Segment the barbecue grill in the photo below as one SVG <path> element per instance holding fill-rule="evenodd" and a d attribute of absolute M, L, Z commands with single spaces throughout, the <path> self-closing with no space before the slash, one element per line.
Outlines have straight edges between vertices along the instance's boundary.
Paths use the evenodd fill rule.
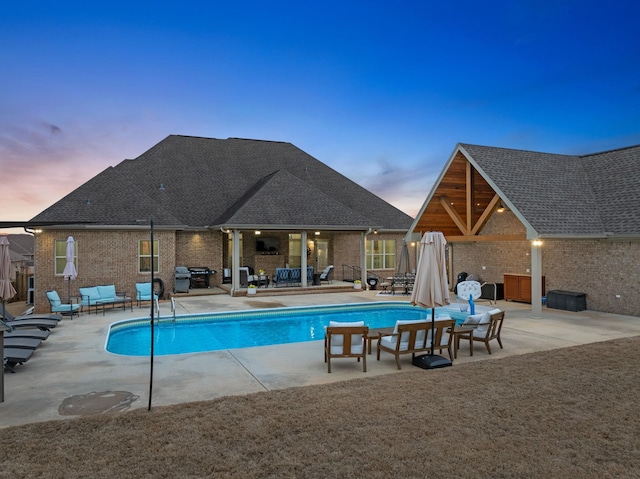
<path fill-rule="evenodd" d="M 184 292 L 188 293 L 190 285 L 191 275 L 190 271 L 186 267 L 182 266 L 178 266 L 175 268 L 174 287 L 174 292 Z"/>
<path fill-rule="evenodd" d="M 189 267 L 188 269 L 191 275 L 190 278 L 190 288 L 210 288 L 210 276 L 217 272 L 207 267 Z"/>

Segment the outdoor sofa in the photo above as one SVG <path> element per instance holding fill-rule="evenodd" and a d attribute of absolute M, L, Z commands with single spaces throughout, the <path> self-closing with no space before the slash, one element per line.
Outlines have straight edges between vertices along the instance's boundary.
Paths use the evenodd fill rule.
<path fill-rule="evenodd" d="M 301 268 L 276 268 L 276 270 L 272 280 L 276 287 L 283 286 L 293 286 L 301 284 Z M 312 285 L 313 279 L 313 267 L 307 267 L 307 283 Z"/>
<path fill-rule="evenodd" d="M 102 285 L 98 286 L 84 287 L 79 288 L 81 299 L 80 304 L 82 312 L 86 306 L 90 314 L 92 306 L 97 313 L 98 308 L 102 308 L 104 310 L 108 306 L 114 308 L 117 306 L 122 306 L 125 310 L 127 302 L 133 303 L 131 299 L 126 297 L 126 292 L 122 291 L 116 291 L 115 285 Z"/>

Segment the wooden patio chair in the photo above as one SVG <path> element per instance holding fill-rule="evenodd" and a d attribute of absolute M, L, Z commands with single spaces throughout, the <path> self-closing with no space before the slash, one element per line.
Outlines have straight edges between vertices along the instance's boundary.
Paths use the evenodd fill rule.
<path fill-rule="evenodd" d="M 484 343 L 489 354 L 491 354 L 490 341 L 497 340 L 501 350 L 503 347 L 500 335 L 504 319 L 504 311 L 493 310 L 490 312 L 485 314 L 484 316 L 488 316 L 487 320 L 481 319 L 477 326 L 468 332 L 458 334 L 456 340 L 459 341 L 460 339 L 469 340 L 470 348 L 470 355 L 473 356 L 473 342 L 476 341 Z"/>
<path fill-rule="evenodd" d="M 326 328 L 324 348 L 324 358 L 328 368 L 328 373 L 331 373 L 331 358 L 357 358 L 359 363 L 362 358 L 363 368 L 363 372 L 366 372 L 366 341 L 368 333 L 368 327 L 362 322 L 345 323 L 331 321 L 329 327 Z"/>

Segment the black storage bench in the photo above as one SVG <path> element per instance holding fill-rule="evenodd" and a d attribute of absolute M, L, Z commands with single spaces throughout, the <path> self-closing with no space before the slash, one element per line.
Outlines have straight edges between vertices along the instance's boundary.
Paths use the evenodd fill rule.
<path fill-rule="evenodd" d="M 491 301 L 504 300 L 504 283 L 484 283 L 481 287 L 481 299 L 487 299 Z"/>
<path fill-rule="evenodd" d="M 577 312 L 586 310 L 586 294 L 584 293 L 559 290 L 553 290 L 547 292 L 547 306 L 548 308 L 564 310 Z"/>

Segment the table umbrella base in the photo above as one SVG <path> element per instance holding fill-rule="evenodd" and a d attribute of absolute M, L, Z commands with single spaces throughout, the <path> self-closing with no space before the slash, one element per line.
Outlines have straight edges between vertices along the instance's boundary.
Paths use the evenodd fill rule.
<path fill-rule="evenodd" d="M 441 368 L 445 367 L 452 366 L 452 362 L 442 356 L 436 355 L 423 355 L 413 357 L 412 364 L 423 369 L 430 369 Z"/>

